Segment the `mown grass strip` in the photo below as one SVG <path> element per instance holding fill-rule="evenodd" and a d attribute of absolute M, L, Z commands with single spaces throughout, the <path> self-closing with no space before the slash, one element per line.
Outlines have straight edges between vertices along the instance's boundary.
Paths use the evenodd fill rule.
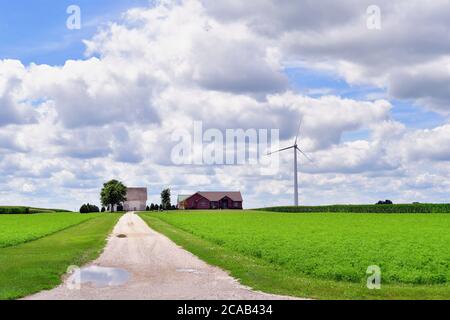
<path fill-rule="evenodd" d="M 269 293 L 316 299 L 450 299 L 450 288 L 449 284 L 441 285 L 418 285 L 382 284 L 382 290 L 368 290 L 365 282 L 356 283 L 341 281 L 323 280 L 301 274 L 261 259 L 234 251 L 180 229 L 161 219 L 161 215 L 149 214 L 141 214 L 142 218 L 156 231 L 166 235 L 176 243 L 208 263 L 222 268 L 228 271 L 243 284 L 258 290 Z"/>
<path fill-rule="evenodd" d="M 79 224 L 91 219 L 98 217 L 98 214 L 89 214 L 83 215 L 75 213 L 44 213 L 46 214 L 26 215 L 21 214 L 15 215 L 0 215 L 0 248 L 3 248 L 20 244 L 36 240 Z"/>
<path fill-rule="evenodd" d="M 3 300 L 20 298 L 44 290 L 52 289 L 61 283 L 61 278 L 67 270 L 68 266 L 73 265 L 81 266 L 97 258 L 105 246 L 107 237 L 121 216 L 113 213 L 107 215 L 99 215 L 98 217 L 41 239 L 16 246 L 0 249 L 0 299 Z"/>

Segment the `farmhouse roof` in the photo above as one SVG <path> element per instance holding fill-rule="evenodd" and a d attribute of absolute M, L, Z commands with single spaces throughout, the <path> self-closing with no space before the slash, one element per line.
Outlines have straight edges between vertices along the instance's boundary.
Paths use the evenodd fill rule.
<path fill-rule="evenodd" d="M 199 192 L 197 193 L 210 201 L 219 201 L 224 198 L 227 197 L 231 199 L 233 201 L 239 202 L 243 202 L 243 200 L 241 192 Z"/>
<path fill-rule="evenodd" d="M 180 195 L 178 196 L 178 200 L 177 202 L 179 203 L 186 200 L 192 196 L 193 195 Z"/>
<path fill-rule="evenodd" d="M 127 201 L 147 201 L 147 188 L 127 188 Z"/>

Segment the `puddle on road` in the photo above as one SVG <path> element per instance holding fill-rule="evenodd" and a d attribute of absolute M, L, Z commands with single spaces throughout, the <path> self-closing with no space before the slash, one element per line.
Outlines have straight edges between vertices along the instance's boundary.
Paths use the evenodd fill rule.
<path fill-rule="evenodd" d="M 68 280 L 71 285 L 80 285 L 87 284 L 92 285 L 98 288 L 118 286 L 124 285 L 128 282 L 130 278 L 130 274 L 126 270 L 114 268 L 110 268 L 95 266 L 91 266 L 84 268 L 75 270 Z"/>

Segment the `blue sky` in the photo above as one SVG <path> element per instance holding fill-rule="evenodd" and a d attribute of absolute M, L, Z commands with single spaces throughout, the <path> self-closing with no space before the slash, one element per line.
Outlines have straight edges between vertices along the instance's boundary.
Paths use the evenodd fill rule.
<path fill-rule="evenodd" d="M 219 129 L 278 128 L 286 144 L 292 141 L 301 119 L 305 119 L 301 144 L 316 162 L 311 166 L 301 163 L 301 202 L 305 204 L 370 203 L 390 197 L 396 202 L 429 201 L 446 201 L 450 159 L 449 88 L 450 53 L 449 20 L 442 12 L 445 7 L 441 1 L 427 6 L 419 0 L 411 7 L 401 2 L 397 7 L 387 0 L 379 0 L 383 15 L 383 28 L 377 31 L 367 30 L 365 0 L 359 3 L 324 0 L 323 6 L 310 1 L 281 2 L 275 1 L 230 2 L 226 0 L 163 0 L 161 5 L 145 0 L 82 0 L 75 2 L 62 0 L 2 1 L 0 14 L 0 204 L 25 204 L 76 209 L 80 202 L 98 203 L 98 190 L 106 179 L 117 178 L 132 186 L 148 185 L 151 201 L 157 202 L 161 188 L 172 187 L 174 195 L 210 189 L 221 190 L 239 189 L 243 192 L 247 207 L 290 204 L 292 200 L 292 157 L 286 153 L 281 157 L 280 171 L 274 176 L 262 176 L 252 167 L 175 167 L 170 158 L 173 145 L 168 138 L 179 127 L 190 131 L 193 121 L 204 121 L 206 127 Z M 66 29 L 67 7 L 73 3 L 81 8 L 82 30 Z M 135 8 L 140 23 L 129 22 L 121 16 L 127 9 Z M 83 40 L 91 40 L 96 50 L 91 57 L 86 57 Z M 413 28 L 421 28 L 413 38 L 409 35 Z M 96 39 L 100 29 L 109 31 Z M 108 22 L 117 22 L 116 28 L 110 28 Z M 432 22 L 437 28 L 425 28 Z"/>
<path fill-rule="evenodd" d="M 94 35 L 98 28 L 106 23 L 120 19 L 121 14 L 129 8 L 147 5 L 150 0 L 79 0 L 75 1 L 61 0 L 17 0 L 15 1 L 3 1 L 1 5 L 0 16 L 0 55 L 2 59 L 8 58 L 21 60 L 24 64 L 34 63 L 41 64 L 60 65 L 69 59 L 82 59 L 85 47 L 81 40 L 88 39 Z M 67 7 L 75 3 L 81 8 L 83 29 L 79 30 L 70 30 L 66 28 L 66 21 L 69 16 L 66 12 Z"/>
<path fill-rule="evenodd" d="M 392 118 L 404 124 L 409 128 L 414 129 L 420 129 L 433 128 L 446 122 L 447 118 L 438 113 L 428 110 L 416 105 L 411 101 L 407 101 L 396 99 L 390 99 L 385 89 L 366 85 L 352 85 L 348 83 L 342 78 L 337 75 L 321 71 L 311 70 L 304 68 L 287 68 L 285 72 L 289 79 L 291 87 L 298 92 L 306 94 L 315 97 L 331 94 L 346 98 L 353 99 L 370 100 L 374 97 L 381 97 L 389 99 L 392 104 Z M 367 138 L 371 132 L 366 129 L 353 132 L 348 132 L 343 135 L 343 141 L 350 141 Z"/>

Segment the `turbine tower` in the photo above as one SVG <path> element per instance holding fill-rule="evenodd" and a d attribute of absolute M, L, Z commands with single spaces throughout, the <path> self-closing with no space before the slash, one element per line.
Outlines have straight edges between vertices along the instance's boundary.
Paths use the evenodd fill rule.
<path fill-rule="evenodd" d="M 294 153 L 294 204 L 295 206 L 299 206 L 299 202 L 298 183 L 298 152 L 305 156 L 309 161 L 313 162 L 311 158 L 303 151 L 298 147 L 298 140 L 300 135 L 301 125 L 302 124 L 300 124 L 298 132 L 293 145 L 268 154 L 269 155 L 282 152 L 288 150 L 293 149 Z"/>

